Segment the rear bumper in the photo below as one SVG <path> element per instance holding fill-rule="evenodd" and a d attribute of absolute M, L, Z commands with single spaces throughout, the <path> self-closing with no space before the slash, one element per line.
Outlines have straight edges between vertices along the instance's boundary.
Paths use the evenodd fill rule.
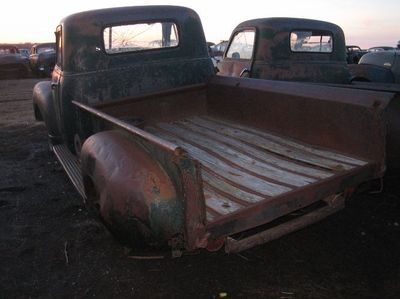
<path fill-rule="evenodd" d="M 324 200 L 327 205 L 314 211 L 272 228 L 267 229 L 263 231 L 239 240 L 237 240 L 231 237 L 227 237 L 225 244 L 225 252 L 230 253 L 239 252 L 264 243 L 277 239 L 285 235 L 301 229 L 319 221 L 344 208 L 345 204 L 344 205 L 345 200 L 342 196 L 339 195 L 335 196 L 330 196 Z"/>

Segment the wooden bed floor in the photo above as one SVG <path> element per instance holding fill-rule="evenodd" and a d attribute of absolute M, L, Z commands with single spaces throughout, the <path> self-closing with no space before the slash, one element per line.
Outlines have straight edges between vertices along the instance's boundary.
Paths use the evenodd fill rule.
<path fill-rule="evenodd" d="M 200 162 L 202 174 L 207 213 L 207 221 L 211 222 L 221 217 L 262 201 L 318 182 L 338 174 L 343 174 L 367 164 L 367 162 L 330 151 L 323 150 L 250 127 L 237 124 L 233 122 L 206 116 L 196 116 L 169 123 L 159 123 L 155 126 L 145 128 L 146 130 L 185 149 L 192 157 Z"/>

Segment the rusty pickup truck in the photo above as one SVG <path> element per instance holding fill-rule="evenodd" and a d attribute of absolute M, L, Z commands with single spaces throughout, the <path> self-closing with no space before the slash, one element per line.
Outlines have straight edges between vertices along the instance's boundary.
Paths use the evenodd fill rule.
<path fill-rule="evenodd" d="M 320 220 L 344 207 L 344 202 L 360 184 L 383 176 L 386 168 L 385 157 L 387 109 L 395 94 L 286 82 L 268 81 L 216 76 L 208 52 L 200 19 L 192 9 L 173 6 L 144 6 L 106 9 L 79 13 L 64 18 L 56 29 L 57 59 L 51 82 L 39 82 L 33 90 L 33 102 L 36 119 L 44 121 L 47 126 L 51 147 L 86 204 L 97 211 L 110 230 L 122 241 L 135 245 L 170 246 L 175 253 L 203 248 L 213 251 L 224 247 L 227 252 L 237 252 L 277 238 Z"/>
<path fill-rule="evenodd" d="M 229 42 L 222 59 L 218 64 L 219 74 L 225 76 L 246 77 L 276 80 L 335 83 L 350 83 L 351 79 L 346 58 L 346 50 L 344 32 L 338 25 L 318 20 L 295 18 L 262 18 L 245 21 L 236 26 L 231 35 Z"/>

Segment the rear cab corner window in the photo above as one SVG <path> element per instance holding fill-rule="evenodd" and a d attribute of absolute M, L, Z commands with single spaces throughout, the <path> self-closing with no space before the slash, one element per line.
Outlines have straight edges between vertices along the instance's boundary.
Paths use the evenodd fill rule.
<path fill-rule="evenodd" d="M 251 59 L 253 54 L 255 37 L 255 29 L 249 29 L 245 30 L 235 33 L 235 34 L 229 46 L 226 56 L 227 58 L 236 59 Z"/>
<path fill-rule="evenodd" d="M 333 33 L 324 31 L 302 30 L 295 30 L 290 33 L 290 47 L 292 52 L 302 52 L 333 53 Z"/>
<path fill-rule="evenodd" d="M 168 21 L 156 21 L 152 22 L 131 24 L 127 24 L 111 26 L 104 28 L 103 33 L 104 49 L 107 54 L 115 54 L 129 52 L 133 52 L 176 47 L 179 45 L 179 39 L 177 27 L 175 23 Z"/>

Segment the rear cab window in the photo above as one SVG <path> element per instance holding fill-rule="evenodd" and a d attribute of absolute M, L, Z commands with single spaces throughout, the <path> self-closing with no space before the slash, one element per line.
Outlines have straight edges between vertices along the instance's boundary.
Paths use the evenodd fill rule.
<path fill-rule="evenodd" d="M 106 53 L 111 55 L 121 53 L 142 51 L 177 47 L 179 44 L 179 39 L 177 26 L 174 22 L 161 21 L 121 25 L 106 27 L 103 31 L 104 49 Z"/>
<path fill-rule="evenodd" d="M 236 59 L 245 59 L 250 60 L 253 54 L 255 37 L 255 29 L 248 29 L 235 33 L 235 34 L 229 46 L 226 56 L 227 58 Z"/>
<path fill-rule="evenodd" d="M 303 52 L 326 53 L 333 53 L 333 35 L 331 32 L 323 31 L 300 30 L 290 32 L 290 47 L 292 52 Z"/>

